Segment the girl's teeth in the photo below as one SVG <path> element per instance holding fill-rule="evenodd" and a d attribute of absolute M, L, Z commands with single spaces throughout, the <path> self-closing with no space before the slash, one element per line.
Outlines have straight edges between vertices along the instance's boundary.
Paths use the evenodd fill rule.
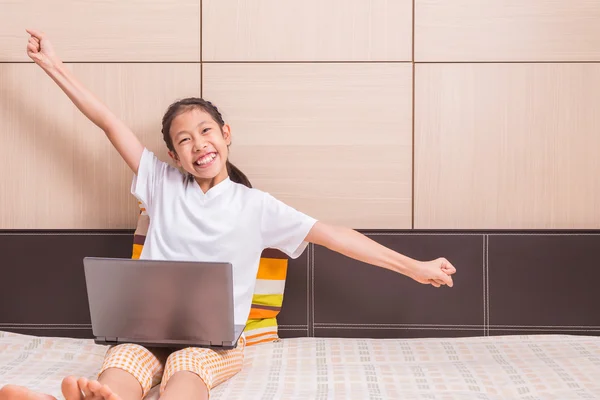
<path fill-rule="evenodd" d="M 211 154 L 211 155 L 206 156 L 196 162 L 199 165 L 203 165 L 208 163 L 212 161 L 216 156 L 215 154 Z"/>

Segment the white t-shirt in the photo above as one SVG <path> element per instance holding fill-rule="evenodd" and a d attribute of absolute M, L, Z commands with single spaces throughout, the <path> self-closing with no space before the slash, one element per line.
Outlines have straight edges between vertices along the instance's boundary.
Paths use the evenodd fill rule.
<path fill-rule="evenodd" d="M 233 278 L 235 313 L 235 324 L 245 325 L 249 315 L 261 253 L 266 248 L 277 248 L 292 258 L 300 256 L 308 244 L 305 239 L 316 220 L 287 205 L 265 192 L 235 183 L 227 178 L 204 193 L 195 180 L 190 180 L 177 169 L 157 159 L 153 153 L 145 149 L 141 158 L 138 173 L 133 179 L 131 191 L 144 205 L 149 215 L 150 222 L 145 242 L 140 258 L 169 260 L 231 262 L 233 269 Z"/>

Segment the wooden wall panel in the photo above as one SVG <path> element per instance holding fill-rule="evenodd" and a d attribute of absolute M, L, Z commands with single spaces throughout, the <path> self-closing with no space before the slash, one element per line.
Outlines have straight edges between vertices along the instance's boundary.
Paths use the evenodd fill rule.
<path fill-rule="evenodd" d="M 57 51 L 64 61 L 179 61 L 196 62 L 200 61 L 200 0 L 178 0 L 176 4 L 168 0 L 129 0 L 125 1 L 109 0 L 30 0 L 26 1 L 0 0 L 0 12 L 2 19 L 0 26 L 0 61 L 29 61 L 25 51 L 28 38 L 25 28 L 32 28 L 45 31 L 54 43 Z"/>
<path fill-rule="evenodd" d="M 0 147 L 5 155 L 0 159 L 0 174 L 3 180 L 3 188 L 0 192 L 0 229 L 90 229 L 131 228 L 135 226 L 137 207 L 136 200 L 130 193 L 132 173 L 102 132 L 83 116 L 45 73 L 33 64 L 6 64 L 0 64 Z M 68 65 L 83 82 L 136 132 L 148 147 L 166 159 L 166 148 L 162 139 L 160 121 L 169 104 L 177 98 L 200 95 L 200 64 L 150 64 L 74 64 Z"/>
<path fill-rule="evenodd" d="M 600 64 L 417 64 L 415 79 L 415 228 L 600 228 L 600 157 L 600 116 L 595 105 L 600 104 Z"/>
<path fill-rule="evenodd" d="M 411 186 L 412 64 L 224 64 L 203 65 L 203 95 L 222 109 L 225 118 L 232 126 L 233 144 L 231 148 L 231 160 L 245 172 L 256 187 L 268 191 L 283 201 L 317 218 L 358 228 L 409 228 L 411 224 Z"/>
<path fill-rule="evenodd" d="M 415 0 L 415 61 L 600 61 L 600 2 L 596 0 L 572 0 L 566 1 L 542 0 Z"/>
<path fill-rule="evenodd" d="M 412 0 L 380 0 L 376 1 L 354 0 L 316 0 L 294 1 L 266 0 L 203 0 L 203 61 L 412 61 Z"/>

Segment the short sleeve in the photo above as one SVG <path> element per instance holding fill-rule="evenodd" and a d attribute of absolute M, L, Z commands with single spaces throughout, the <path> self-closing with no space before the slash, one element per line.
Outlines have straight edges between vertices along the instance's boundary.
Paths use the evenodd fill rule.
<path fill-rule="evenodd" d="M 138 172 L 134 176 L 132 181 L 131 192 L 143 205 L 149 214 L 152 214 L 153 200 L 155 190 L 160 184 L 165 174 L 168 164 L 161 161 L 150 151 L 148 149 L 144 148 L 138 169 Z"/>
<path fill-rule="evenodd" d="M 308 244 L 305 240 L 307 235 L 317 220 L 276 199 L 271 195 L 265 192 L 264 196 L 261 223 L 261 231 L 263 242 L 265 248 L 274 248 L 280 250 L 292 258 L 296 258 L 300 256 L 306 248 Z"/>

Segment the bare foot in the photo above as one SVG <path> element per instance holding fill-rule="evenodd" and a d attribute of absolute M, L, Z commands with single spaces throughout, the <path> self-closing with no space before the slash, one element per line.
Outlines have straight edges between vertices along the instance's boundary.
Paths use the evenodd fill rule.
<path fill-rule="evenodd" d="M 62 388 L 62 392 L 66 400 L 120 400 L 122 399 L 111 391 L 108 386 L 102 384 L 97 381 L 90 381 L 85 378 L 81 378 L 78 380 L 73 377 L 68 377 L 63 380 L 61 388 Z M 0 400 L 4 400 L 1 397 Z"/>
<path fill-rule="evenodd" d="M 56 398 L 52 396 L 45 394 L 37 393 L 25 387 L 18 386 L 14 385 L 5 385 L 0 391 L 0 400 L 56 400 Z"/>

